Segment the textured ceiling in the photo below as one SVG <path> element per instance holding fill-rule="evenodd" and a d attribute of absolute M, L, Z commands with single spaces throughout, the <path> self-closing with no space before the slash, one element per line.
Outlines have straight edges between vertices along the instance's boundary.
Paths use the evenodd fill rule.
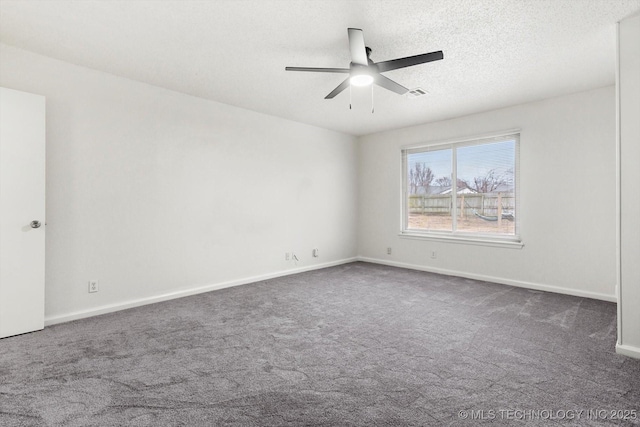
<path fill-rule="evenodd" d="M 312 1 L 308 0 L 194 1 L 21 1 L 0 0 L 0 42 L 69 62 L 211 100 L 356 135 L 365 134 L 454 117 L 612 84 L 615 77 L 615 22 L 640 10 L 640 0 L 532 0 Z M 444 51 L 444 60 L 384 73 L 408 88 L 423 87 L 429 95 L 413 99 L 374 87 L 375 114 L 371 114 L 371 89 L 353 88 L 353 110 L 349 110 L 349 90 L 328 101 L 323 97 L 342 81 L 345 75 L 285 72 L 284 66 L 349 67 L 347 27 L 363 28 L 366 45 L 373 49 L 372 58 L 376 62 L 438 50 Z"/>

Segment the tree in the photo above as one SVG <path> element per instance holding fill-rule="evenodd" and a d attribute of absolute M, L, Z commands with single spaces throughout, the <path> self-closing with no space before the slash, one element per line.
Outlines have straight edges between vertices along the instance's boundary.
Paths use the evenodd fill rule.
<path fill-rule="evenodd" d="M 409 178 L 410 190 L 411 194 L 417 194 L 419 188 L 424 188 L 424 191 L 427 192 L 434 178 L 434 174 L 430 167 L 427 167 L 425 163 L 415 163 L 413 167 L 409 170 Z"/>
<path fill-rule="evenodd" d="M 503 185 L 510 185 L 513 181 L 513 170 L 511 169 L 501 174 L 497 173 L 495 169 L 491 169 L 483 176 L 473 178 L 472 182 L 465 180 L 462 181 L 465 186 L 479 193 L 491 193 Z"/>
<path fill-rule="evenodd" d="M 452 182 L 451 177 L 446 176 L 442 176 L 435 181 L 438 186 L 443 187 L 450 187 Z"/>

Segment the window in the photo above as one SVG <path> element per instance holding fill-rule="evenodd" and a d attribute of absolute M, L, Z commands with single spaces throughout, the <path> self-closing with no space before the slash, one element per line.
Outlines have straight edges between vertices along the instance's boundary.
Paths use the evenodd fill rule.
<path fill-rule="evenodd" d="M 403 159 L 403 231 L 404 235 L 451 239 L 519 242 L 518 217 L 518 167 L 519 133 L 404 149 L 402 153 Z"/>

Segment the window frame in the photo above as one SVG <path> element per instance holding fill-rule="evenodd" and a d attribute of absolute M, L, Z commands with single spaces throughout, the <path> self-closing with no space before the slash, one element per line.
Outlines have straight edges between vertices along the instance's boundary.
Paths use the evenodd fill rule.
<path fill-rule="evenodd" d="M 520 185 L 520 149 L 521 129 L 513 129 L 505 131 L 448 140 L 443 140 L 405 146 L 401 147 L 401 219 L 399 236 L 404 238 L 439 241 L 488 246 L 514 248 L 522 248 L 524 244 L 521 238 L 521 231 L 522 225 L 520 211 L 521 190 Z M 452 231 L 442 230 L 431 230 L 409 229 L 408 224 L 409 213 L 408 206 L 408 154 L 451 149 L 452 182 L 456 183 L 457 175 L 457 148 L 486 144 L 515 139 L 514 181 L 515 189 L 515 231 L 513 235 L 504 235 L 456 230 L 458 211 L 457 202 L 458 196 L 456 191 L 452 191 Z"/>

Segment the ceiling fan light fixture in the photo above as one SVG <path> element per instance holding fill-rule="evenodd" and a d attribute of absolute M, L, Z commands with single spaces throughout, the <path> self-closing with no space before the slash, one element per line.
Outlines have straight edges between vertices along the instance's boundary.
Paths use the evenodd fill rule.
<path fill-rule="evenodd" d="M 367 86 L 372 84 L 374 80 L 373 76 L 372 76 L 368 74 L 357 74 L 350 77 L 350 83 L 355 86 Z"/>
<path fill-rule="evenodd" d="M 438 51 L 400 58 L 374 63 L 369 56 L 373 50 L 365 45 L 362 29 L 354 28 L 347 28 L 351 61 L 348 68 L 288 67 L 284 67 L 286 71 L 294 71 L 350 74 L 340 84 L 327 95 L 324 99 L 332 99 L 345 90 L 354 86 L 368 86 L 375 84 L 383 88 L 404 96 L 410 90 L 380 73 L 413 66 L 443 59 L 443 51 Z"/>

